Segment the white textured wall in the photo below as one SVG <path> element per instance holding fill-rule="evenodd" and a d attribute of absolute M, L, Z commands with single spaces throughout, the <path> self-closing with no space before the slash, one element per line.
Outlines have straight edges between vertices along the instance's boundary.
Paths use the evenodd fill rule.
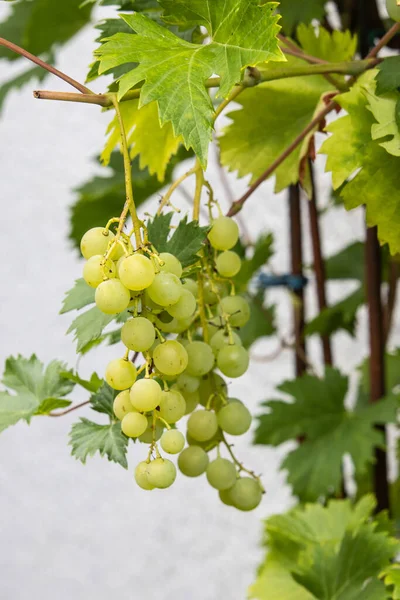
<path fill-rule="evenodd" d="M 59 419 L 34 418 L 30 427 L 21 422 L 0 435 L 1 468 L 0 473 L 0 567 L 1 597 L 7 600 L 110 600 L 243 600 L 262 553 L 259 547 L 262 518 L 290 506 L 290 493 L 277 469 L 282 451 L 251 447 L 251 433 L 234 444 L 241 459 L 262 474 L 268 493 L 258 510 L 246 515 L 222 506 L 204 479 L 190 480 L 181 476 L 170 490 L 145 493 L 134 484 L 132 473 L 134 464 L 145 457 L 145 447 L 131 447 L 131 466 L 129 472 L 96 456 L 84 466 L 71 457 L 66 436 L 78 413 Z M 63 294 L 80 274 L 82 264 L 67 242 L 68 208 L 75 196 L 71 190 L 94 174 L 91 157 L 100 150 L 108 117 L 96 107 L 32 100 L 32 85 L 10 95 L 0 122 L 1 241 L 0 282 L 0 365 L 10 355 L 36 353 L 44 363 L 58 357 L 74 367 L 76 360 L 72 338 L 64 336 L 72 316 L 58 314 Z M 243 213 L 254 236 L 261 230 L 274 230 L 277 253 L 272 264 L 277 271 L 286 270 L 288 257 L 287 210 L 285 195 L 273 196 L 268 182 L 252 198 Z M 246 376 L 230 385 L 231 392 L 246 401 L 255 413 L 259 402 L 270 395 L 275 385 L 292 374 L 292 356 L 286 351 L 276 363 L 254 363 Z M 339 209 L 323 219 L 327 250 L 332 253 L 363 232 L 361 212 L 344 217 Z M 60 53 L 59 67 L 82 81 L 93 46 L 93 30 L 86 30 Z M 364 346 L 341 334 L 335 341 L 335 354 L 340 365 L 347 368 L 359 362 Z M 95 369 L 99 374 L 118 349 L 98 348 L 80 361 L 80 372 L 86 377 Z M 286 335 L 291 329 L 288 296 L 277 291 L 280 327 Z M 67 90 L 63 83 L 49 76 L 41 88 Z M 277 347 L 272 339 L 255 347 L 254 353 L 261 355 Z M 15 72 L 15 67 L 1 62 L 0 78 L 4 81 Z M 215 181 L 218 198 L 224 198 L 215 169 L 210 168 L 210 178 Z M 235 195 L 241 194 L 246 182 L 231 179 Z M 331 300 L 344 292 L 338 284 L 329 289 Z M 315 304 L 312 287 L 308 291 L 310 311 Z M 320 356 L 318 342 L 312 345 L 313 356 Z M 0 20 L 8 9 L 0 6 Z M 76 394 L 77 401 L 87 398 L 85 394 Z M 81 416 L 88 416 L 89 411 L 82 409 Z M 322 189 L 326 178 L 320 177 Z"/>

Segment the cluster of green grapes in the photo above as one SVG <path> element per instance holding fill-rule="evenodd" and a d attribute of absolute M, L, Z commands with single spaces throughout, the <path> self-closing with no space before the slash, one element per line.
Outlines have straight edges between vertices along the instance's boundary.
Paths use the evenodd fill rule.
<path fill-rule="evenodd" d="M 238 462 L 225 438 L 225 434 L 236 436 L 246 433 L 251 423 L 251 414 L 240 400 L 228 397 L 226 381 L 215 370 L 230 378 L 240 377 L 248 369 L 249 357 L 237 332 L 250 318 L 250 309 L 246 299 L 235 294 L 231 279 L 241 268 L 241 259 L 232 249 L 238 241 L 239 230 L 234 220 L 220 215 L 212 223 L 207 242 L 199 253 L 198 262 L 185 273 L 177 257 L 169 253 L 160 253 L 146 240 L 134 251 L 129 236 L 98 227 L 87 231 L 81 240 L 81 251 L 86 260 L 83 275 L 87 284 L 95 289 L 96 306 L 106 315 L 126 312 L 129 316 L 122 326 L 121 339 L 126 349 L 125 355 L 110 362 L 106 368 L 105 379 L 112 388 L 119 391 L 114 402 L 114 413 L 120 421 L 123 434 L 150 445 L 147 459 L 138 464 L 135 471 L 135 481 L 142 489 L 167 488 L 176 480 L 176 467 L 172 461 L 161 456 L 160 449 L 170 455 L 178 454 L 178 468 L 187 477 L 196 477 L 205 473 L 209 484 L 218 490 L 222 502 L 245 511 L 254 509 L 260 503 L 263 491 L 259 479 Z M 186 440 L 175 424 L 188 414 Z M 130 352 L 143 355 L 144 363 L 138 369 L 130 359 Z M 220 446 L 226 447 L 231 459 L 220 457 Z M 216 447 L 218 455 L 211 463 L 208 453 Z M 249 476 L 241 476 L 244 470 Z"/>

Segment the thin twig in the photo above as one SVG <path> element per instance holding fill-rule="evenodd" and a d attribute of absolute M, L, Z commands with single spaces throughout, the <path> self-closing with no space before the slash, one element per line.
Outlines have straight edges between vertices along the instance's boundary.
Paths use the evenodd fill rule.
<path fill-rule="evenodd" d="M 228 443 L 223 433 L 222 434 L 222 441 L 230 455 L 235 464 L 238 466 L 239 470 L 245 472 L 258 482 L 263 493 L 265 493 L 265 490 L 262 484 L 260 477 L 255 474 L 255 472 L 248 469 L 244 467 L 244 465 L 237 459 L 232 450 L 232 445 Z"/>
<path fill-rule="evenodd" d="M 73 87 L 81 92 L 85 94 L 93 94 L 93 92 L 88 88 L 54 67 L 48 64 L 39 58 L 15 44 L 5 39 L 0 37 L 0 46 L 3 46 L 16 53 L 22 56 L 63 80 L 68 83 Z"/>
<path fill-rule="evenodd" d="M 90 403 L 90 399 L 74 406 L 70 407 L 67 409 L 58 413 L 53 413 L 49 412 L 47 416 L 52 417 L 58 417 L 63 416 L 84 406 Z"/>
<path fill-rule="evenodd" d="M 400 23 L 395 23 L 380 40 L 372 50 L 368 54 L 366 58 L 368 59 L 376 57 L 380 50 L 387 45 L 396 34 L 400 32 Z"/>
<path fill-rule="evenodd" d="M 170 199 L 173 193 L 180 185 L 180 184 L 197 171 L 197 167 L 193 167 L 193 168 L 183 174 L 183 175 L 173 182 L 168 190 L 162 198 L 159 207 L 157 211 L 157 215 L 161 214 L 164 207 L 169 204 Z"/>
<path fill-rule="evenodd" d="M 40 90 L 35 90 L 33 93 L 34 98 L 38 99 L 62 101 L 80 103 L 93 104 L 105 107 L 110 107 L 112 103 L 108 95 L 104 94 L 96 94 L 92 93 L 88 94 L 84 93 L 79 94 L 71 92 L 63 92 Z"/>

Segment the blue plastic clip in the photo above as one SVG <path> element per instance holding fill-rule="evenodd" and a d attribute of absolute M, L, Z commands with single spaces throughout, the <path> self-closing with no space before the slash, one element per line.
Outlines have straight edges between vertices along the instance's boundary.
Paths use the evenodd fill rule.
<path fill-rule="evenodd" d="M 293 291 L 299 291 L 304 288 L 308 284 L 308 280 L 305 276 L 301 275 L 286 274 L 282 275 L 273 275 L 262 273 L 258 276 L 258 287 L 261 288 L 276 287 L 283 286 L 288 288 Z"/>

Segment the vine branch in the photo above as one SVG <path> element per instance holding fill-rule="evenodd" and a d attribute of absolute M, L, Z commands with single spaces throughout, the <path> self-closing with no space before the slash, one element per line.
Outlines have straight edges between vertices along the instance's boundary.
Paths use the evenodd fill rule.
<path fill-rule="evenodd" d="M 80 408 L 90 403 L 90 399 L 74 406 L 70 407 L 67 409 L 63 411 L 57 413 L 53 413 L 49 412 L 47 416 L 52 417 L 58 417 L 63 416 Z"/>

